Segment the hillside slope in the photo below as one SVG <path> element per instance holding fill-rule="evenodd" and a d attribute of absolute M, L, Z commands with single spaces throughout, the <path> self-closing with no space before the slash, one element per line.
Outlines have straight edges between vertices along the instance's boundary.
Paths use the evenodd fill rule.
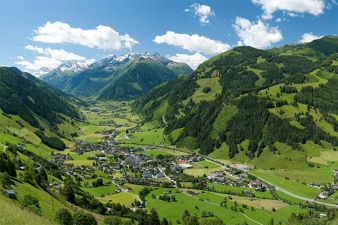
<path fill-rule="evenodd" d="M 123 100 L 134 99 L 142 95 L 154 87 L 166 81 L 190 74 L 193 70 L 184 63 L 176 63 L 156 53 L 154 54 L 144 53 L 146 54 L 130 54 L 123 56 L 113 56 L 105 58 L 102 60 L 94 63 L 85 68 L 77 66 L 78 69 L 72 70 L 57 68 L 48 74 L 41 77 L 42 80 L 65 92 L 73 95 L 95 99 L 112 99 Z M 66 67 L 62 65 L 60 67 Z"/>
<path fill-rule="evenodd" d="M 59 138 L 70 139 L 76 130 L 74 122 L 81 120 L 81 115 L 74 106 L 77 100 L 46 84 L 28 73 L 24 73 L 16 68 L 0 67 L 0 93 L 1 131 L 16 137 L 26 137 L 29 142 L 37 145 L 41 141 L 48 146 L 57 149 L 63 149 L 65 146 Z"/>
<path fill-rule="evenodd" d="M 165 127 L 165 133 L 172 144 L 193 149 L 197 149 L 204 154 L 209 154 L 215 150 L 220 155 L 231 158 L 235 157 L 250 158 L 258 157 L 264 152 L 280 153 L 279 143 L 283 143 L 294 149 L 302 150 L 305 143 L 311 141 L 317 144 L 328 144 L 332 146 L 338 146 L 338 36 L 328 36 L 307 44 L 297 45 L 290 45 L 265 51 L 247 47 L 238 47 L 214 57 L 199 66 L 191 76 L 155 88 L 135 103 L 135 110 L 144 114 L 147 121 L 157 121 Z M 165 112 L 162 116 L 157 112 Z"/>

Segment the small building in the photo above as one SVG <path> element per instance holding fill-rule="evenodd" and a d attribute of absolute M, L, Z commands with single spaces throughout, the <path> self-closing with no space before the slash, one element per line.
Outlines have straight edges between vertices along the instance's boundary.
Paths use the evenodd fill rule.
<path fill-rule="evenodd" d="M 152 178 L 152 175 L 150 171 L 149 170 L 145 170 L 144 172 L 143 170 L 143 178 L 147 178 L 145 179 L 149 178 Z"/>
<path fill-rule="evenodd" d="M 178 167 L 182 169 L 186 169 L 194 167 L 190 164 L 183 163 L 185 164 L 181 163 L 183 164 L 178 164 Z"/>
<path fill-rule="evenodd" d="M 326 199 L 329 195 L 329 192 L 328 191 L 324 191 L 320 193 L 318 197 L 322 199 Z"/>
<path fill-rule="evenodd" d="M 16 199 L 16 194 L 14 190 L 7 190 L 9 189 L 5 190 L 4 191 L 7 197 L 14 199 Z"/>

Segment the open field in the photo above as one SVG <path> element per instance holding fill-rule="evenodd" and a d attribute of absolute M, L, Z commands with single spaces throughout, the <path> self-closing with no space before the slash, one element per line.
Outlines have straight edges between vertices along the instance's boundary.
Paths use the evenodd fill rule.
<path fill-rule="evenodd" d="M 280 209 L 285 207 L 288 206 L 288 205 L 279 200 L 267 199 L 249 198 L 246 197 L 232 196 L 233 200 L 237 201 L 238 203 L 243 204 L 257 208 L 265 208 L 263 209 L 268 210 L 272 211 L 274 209 Z"/>
<path fill-rule="evenodd" d="M 276 222 L 280 221 L 285 222 L 289 215 L 293 212 L 301 212 L 302 210 L 296 207 L 287 205 L 278 201 L 274 202 L 276 200 L 269 200 L 270 207 L 271 205 L 280 207 L 274 212 L 260 208 L 262 207 L 245 208 L 234 199 L 227 201 L 227 208 L 221 206 L 224 196 L 216 193 L 204 192 L 192 196 L 182 192 L 176 193 L 175 191 L 169 195 L 174 195 L 177 201 L 173 202 L 168 202 L 160 200 L 157 197 L 165 192 L 165 189 L 159 189 L 154 191 L 146 197 L 148 203 L 147 208 L 156 208 L 161 218 L 165 217 L 170 220 L 173 224 L 177 224 L 181 223 L 182 214 L 186 208 L 192 214 L 196 214 L 202 222 L 202 212 L 212 212 L 214 216 L 220 218 L 228 224 L 235 224 L 242 223 L 245 221 L 249 224 L 256 224 L 258 223 L 267 224 L 273 216 Z M 237 210 L 233 210 L 234 204 L 237 204 Z M 244 213 L 239 213 L 239 209 Z M 255 223 L 251 220 L 257 221 Z"/>
<path fill-rule="evenodd" d="M 115 193 L 116 191 L 116 186 L 114 185 L 111 185 L 107 186 L 102 186 L 98 187 L 86 188 L 87 187 L 81 188 L 85 191 L 91 194 L 96 197 L 100 197 L 104 195 L 110 195 Z"/>
<path fill-rule="evenodd" d="M 103 202 L 107 203 L 108 202 L 119 203 L 126 206 L 131 206 L 135 199 L 137 199 L 136 195 L 131 193 L 123 192 L 121 192 L 117 194 L 107 195 L 103 197 L 99 197 L 98 199 Z"/>
<path fill-rule="evenodd" d="M 143 154 L 151 156 L 165 155 L 166 156 L 178 156 L 187 154 L 180 151 L 177 151 L 164 148 L 154 148 L 156 149 L 152 149 L 141 152 L 141 154 Z"/>
<path fill-rule="evenodd" d="M 291 192 L 292 193 L 305 197 L 310 198 L 314 198 L 320 193 L 320 189 L 318 189 L 296 181 L 296 180 L 291 179 L 287 179 L 283 177 L 279 177 L 275 175 L 270 171 L 264 170 L 251 170 L 250 173 L 271 183 L 277 186 L 285 189 Z"/>
<path fill-rule="evenodd" d="M 200 177 L 204 175 L 208 175 L 216 171 L 218 171 L 222 168 L 220 167 L 215 167 L 213 168 L 191 168 L 184 170 L 184 174 L 185 173 L 192 176 L 198 177 L 198 176 Z"/>

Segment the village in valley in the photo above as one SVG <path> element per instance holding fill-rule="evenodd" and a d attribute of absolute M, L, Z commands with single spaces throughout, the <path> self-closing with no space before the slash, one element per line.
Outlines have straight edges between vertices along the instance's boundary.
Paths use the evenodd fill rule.
<path fill-rule="evenodd" d="M 294 210 L 302 211 L 308 209 L 322 210 L 321 217 L 326 217 L 325 207 L 337 207 L 332 199 L 338 192 L 338 185 L 334 183 L 328 184 L 313 182 L 298 184 L 307 189 L 315 190 L 309 197 L 295 194 L 255 174 L 256 168 L 249 164 L 227 160 L 222 160 L 187 149 L 169 145 L 163 133 L 163 129 L 156 125 L 145 123 L 136 115 L 131 112 L 128 104 L 112 102 L 101 105 L 101 109 L 94 107 L 83 111 L 90 123 L 82 124 L 79 134 L 68 148 L 62 151 L 52 151 L 44 158 L 40 158 L 29 152 L 24 144 L 5 146 L 5 151 L 16 151 L 28 156 L 33 162 L 34 170 L 39 174 L 51 166 L 56 169 L 49 168 L 53 175 L 48 177 L 47 188 L 51 194 L 59 194 L 67 197 L 64 191 L 70 188 L 73 192 L 82 194 L 77 203 L 87 207 L 101 207 L 101 211 L 113 215 L 121 215 L 121 210 L 125 212 L 144 213 L 153 208 L 157 209 L 160 216 L 168 217 L 173 224 L 181 224 L 179 218 L 187 208 L 203 218 L 219 218 L 225 221 L 229 216 L 240 222 L 250 221 L 254 224 L 259 223 L 257 219 L 268 222 L 276 215 L 290 214 Z M 20 165 L 18 172 L 20 179 L 27 179 L 30 169 Z M 7 188 L 4 192 L 8 198 L 17 199 L 17 190 Z M 336 181 L 338 177 L 338 170 L 333 166 L 330 172 Z M 290 178 L 284 177 L 286 183 Z"/>

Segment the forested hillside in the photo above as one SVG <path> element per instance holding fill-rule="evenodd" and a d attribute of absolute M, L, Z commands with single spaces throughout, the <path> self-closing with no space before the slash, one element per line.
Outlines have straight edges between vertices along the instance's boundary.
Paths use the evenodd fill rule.
<path fill-rule="evenodd" d="M 134 104 L 135 110 L 144 114 L 147 121 L 155 121 L 165 127 L 165 133 L 172 144 L 193 149 L 197 149 L 204 154 L 209 154 L 215 150 L 222 148 L 222 153 L 232 158 L 241 153 L 251 158 L 260 156 L 263 151 L 277 152 L 276 142 L 284 143 L 296 150 L 302 151 L 302 145 L 309 141 L 319 144 L 338 146 L 338 36 L 328 36 L 307 44 L 285 46 L 268 50 L 260 50 L 250 47 L 238 47 L 214 57 L 199 66 L 192 75 L 174 82 L 169 82 L 154 89 Z M 164 112 L 163 116 L 157 112 Z"/>
<path fill-rule="evenodd" d="M 41 140 L 45 144 L 50 147 L 57 149 L 62 149 L 66 146 L 60 138 L 70 138 L 73 129 L 61 129 L 64 127 L 74 127 L 74 121 L 81 121 L 81 116 L 74 106 L 78 100 L 65 94 L 58 90 L 51 87 L 28 73 L 24 73 L 16 68 L 0 67 L 0 107 L 2 127 L 3 132 L 11 133 L 16 136 L 25 135 L 29 135 Z M 20 130 L 25 129 L 24 135 Z"/>

